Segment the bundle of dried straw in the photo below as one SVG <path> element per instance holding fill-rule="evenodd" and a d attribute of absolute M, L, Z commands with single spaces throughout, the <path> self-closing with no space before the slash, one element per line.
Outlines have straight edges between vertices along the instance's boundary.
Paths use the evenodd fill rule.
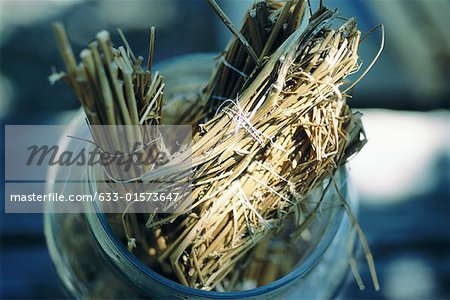
<path fill-rule="evenodd" d="M 237 30 L 213 0 L 208 1 L 234 34 L 202 94 L 191 109 L 179 113 L 178 121 L 195 125 L 191 153 L 167 154 L 157 167 L 140 177 L 140 181 L 149 182 L 163 176 L 169 177 L 193 168 L 192 190 L 193 208 L 185 213 L 169 214 L 150 214 L 146 222 L 147 233 L 143 233 L 141 216 L 128 216 L 130 222 L 141 224 L 126 230 L 127 238 L 141 245 L 153 244 L 148 254 L 154 258 L 150 264 L 162 266 L 168 272 L 173 272 L 183 285 L 210 290 L 223 280 L 244 257 L 269 234 L 280 230 L 288 216 L 295 215 L 299 227 L 303 228 L 311 222 L 319 203 L 312 211 L 307 209 L 304 202 L 311 191 L 320 186 L 326 178 L 331 178 L 348 157 L 359 150 L 366 141 L 358 113 L 353 115 L 346 102 L 349 86 L 345 87 L 345 79 L 360 69 L 357 52 L 361 34 L 357 28 L 355 19 L 343 19 L 338 13 L 321 6 L 314 14 L 310 13 L 306 1 L 290 1 L 283 3 L 275 0 L 257 1 L 246 15 L 241 31 Z M 124 38 L 125 47 L 113 48 L 108 34 L 102 31 L 88 48 L 81 52 L 81 62 L 77 64 L 62 26 L 55 24 L 57 41 L 67 67 L 67 73 L 59 74 L 69 82 L 83 106 L 90 124 L 159 124 L 162 112 L 164 83 L 158 73 L 151 75 L 151 64 L 154 46 L 154 30 L 151 35 L 150 52 L 147 71 L 141 68 L 142 57 L 136 58 Z M 148 152 L 167 152 L 162 141 Z M 143 139 L 143 145 L 150 135 Z"/>

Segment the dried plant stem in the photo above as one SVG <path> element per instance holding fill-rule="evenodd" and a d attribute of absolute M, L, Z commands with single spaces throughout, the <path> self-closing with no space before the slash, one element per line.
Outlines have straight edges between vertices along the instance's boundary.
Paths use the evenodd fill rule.
<path fill-rule="evenodd" d="M 375 290 L 378 291 L 380 287 L 374 261 L 373 256 L 368 243 L 364 234 L 351 208 L 338 188 L 336 181 L 333 180 L 336 190 L 341 200 L 342 204 L 346 211 L 351 223 L 355 230 L 358 236 L 364 251 L 365 257 L 368 265 Z M 355 278 L 359 278 L 358 282 L 361 282 L 359 287 L 364 287 L 361 280 L 359 275 L 356 275 L 355 274 Z M 353 259 L 353 265 L 352 269 L 356 270 L 356 272 L 354 270 L 354 275 L 357 271 L 357 269 Z"/>
<path fill-rule="evenodd" d="M 223 11 L 220 7 L 215 0 L 208 0 L 209 3 L 214 10 L 222 20 L 224 23 L 230 30 L 239 40 L 245 48 L 256 64 L 258 65 L 260 64 L 259 59 L 255 52 L 249 43 L 236 27 L 233 24 L 226 14 Z"/>

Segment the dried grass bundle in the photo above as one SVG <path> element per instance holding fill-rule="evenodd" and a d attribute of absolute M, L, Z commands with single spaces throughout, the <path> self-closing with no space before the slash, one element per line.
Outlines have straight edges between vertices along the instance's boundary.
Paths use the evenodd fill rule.
<path fill-rule="evenodd" d="M 193 168 L 192 195 L 194 202 L 189 212 L 168 215 L 151 213 L 146 223 L 150 233 L 142 233 L 142 218 L 138 216 L 130 217 L 135 229 L 126 231 L 129 242 L 136 235 L 155 241 L 148 254 L 153 257 L 150 264 L 157 264 L 167 272 L 173 272 L 181 283 L 188 286 L 208 290 L 213 289 L 257 244 L 271 233 L 280 231 L 288 216 L 295 215 L 298 228 L 307 227 L 320 203 L 311 210 L 305 204 L 308 195 L 336 172 L 365 142 L 363 129 L 358 115 L 353 115 L 347 104 L 344 84 L 347 77 L 359 70 L 357 51 L 361 34 L 354 19 L 343 20 L 337 13 L 322 7 L 310 17 L 306 1 L 258 1 L 247 14 L 241 31 L 236 30 L 214 1 L 210 0 L 212 6 L 235 35 L 222 56 L 203 94 L 191 110 L 179 113 L 178 121 L 197 125 L 191 146 L 193 153 L 176 153 L 140 178 L 145 183 L 162 177 L 171 178 Z M 70 83 L 81 102 L 91 123 L 102 124 L 157 124 L 161 116 L 162 90 L 164 85 L 158 75 L 150 76 L 151 58 L 146 72 L 140 66 L 142 58 L 135 59 L 129 47 L 114 49 L 106 33 L 101 33 L 89 48 L 81 53 L 82 63 L 76 65 L 72 52 L 61 26 L 55 27 L 59 45 L 68 69 L 67 74 L 62 74 Z"/>
<path fill-rule="evenodd" d="M 203 124 L 193 143 L 193 156 L 195 171 L 194 189 L 195 207 L 192 214 L 185 216 L 172 215 L 165 218 L 153 219 L 146 226 L 154 229 L 161 228 L 162 232 L 176 232 L 177 239 L 165 241 L 170 246 L 158 254 L 160 261 L 168 260 L 172 265 L 181 283 L 194 287 L 210 289 L 220 282 L 243 256 L 271 231 L 281 228 L 284 220 L 291 212 L 302 214 L 302 199 L 328 176 L 332 176 L 336 170 L 354 150 L 349 145 L 359 145 L 361 128 L 358 118 L 354 119 L 339 89 L 345 77 L 358 69 L 357 50 L 360 34 L 353 19 L 346 22 L 336 30 L 330 29 L 331 21 L 338 15 L 328 10 L 321 11 L 307 24 L 304 2 L 296 2 L 289 7 L 291 12 L 300 12 L 300 27 L 270 58 L 256 74 L 249 72 L 253 79 L 235 101 L 229 98 L 245 84 L 243 75 L 230 68 L 228 61 L 234 61 L 231 54 L 236 52 L 237 38 L 231 44 L 207 89 L 206 95 L 226 95 L 216 115 Z M 246 59 L 235 60 L 248 64 L 252 57 L 249 53 Z M 172 224 L 181 218 L 187 220 L 177 227 Z M 234 71 L 230 86 L 226 73 Z M 227 85 L 231 91 L 223 91 Z"/>

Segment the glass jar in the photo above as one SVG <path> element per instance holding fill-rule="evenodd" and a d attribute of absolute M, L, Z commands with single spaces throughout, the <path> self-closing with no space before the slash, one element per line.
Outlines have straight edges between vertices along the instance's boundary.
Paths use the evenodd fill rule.
<path fill-rule="evenodd" d="M 168 279 L 149 268 L 130 252 L 122 242 L 117 239 L 105 215 L 95 202 L 85 202 L 87 213 L 52 213 L 48 203 L 44 217 L 44 226 L 49 252 L 61 280 L 68 293 L 74 298 L 85 299 L 89 298 L 118 299 L 240 299 L 244 298 L 259 299 L 324 299 L 332 297 L 336 292 L 347 272 L 348 258 L 347 245 L 351 236 L 350 231 L 351 227 L 338 195 L 332 184 L 324 195 L 322 208 L 317 219 L 312 226 L 308 245 L 300 256 L 296 253 L 286 253 L 298 259 L 295 267 L 284 276 L 265 285 L 240 291 L 224 292 L 199 290 L 187 287 Z M 180 100 L 182 94 L 197 93 L 208 77 L 213 61 L 210 55 L 184 56 L 159 65 L 161 72 L 170 81 L 166 81 L 167 95 L 178 95 Z M 357 199 L 353 187 L 348 178 L 346 169 L 342 168 L 335 174 L 340 191 L 353 209 L 357 207 Z M 87 180 L 84 185 L 66 185 L 66 189 L 75 188 L 83 190 L 65 191 L 74 194 L 94 194 L 96 190 L 95 182 Z M 58 169 L 51 169 L 48 176 L 47 192 L 54 192 L 58 189 L 55 178 L 61 178 Z M 88 167 L 75 169 L 65 178 L 84 176 L 88 180 L 92 170 Z M 88 127 L 76 126 L 77 130 L 86 132 L 66 132 L 65 135 L 82 136 L 88 132 Z M 84 125 L 84 112 L 80 111 L 71 124 Z M 75 149 L 81 141 L 72 140 L 65 144 L 65 149 Z M 177 80 L 177 75 L 191 80 Z M 183 74 L 177 73 L 178 68 L 185 70 Z M 186 68 L 194 64 L 197 68 Z M 84 174 L 73 174 L 80 171 Z"/>

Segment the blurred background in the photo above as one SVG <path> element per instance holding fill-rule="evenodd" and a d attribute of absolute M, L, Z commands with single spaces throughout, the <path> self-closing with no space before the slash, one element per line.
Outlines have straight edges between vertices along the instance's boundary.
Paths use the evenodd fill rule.
<path fill-rule="evenodd" d="M 448 31 L 450 16 L 450 2 L 445 0 L 415 0 L 337 1 L 325 0 L 327 7 L 337 8 L 345 17 L 356 16 L 363 34 L 380 23 L 385 25 L 386 41 L 383 53 L 371 72 L 355 87 L 350 105 L 362 111 L 369 142 L 350 163 L 351 174 L 360 196 L 359 220 L 374 254 L 382 289 L 377 293 L 371 288 L 367 267 L 361 257 L 359 265 L 368 290 L 361 292 L 350 275 L 336 297 L 344 299 L 351 298 L 407 299 L 450 298 L 450 112 L 450 35 Z M 54 68 L 61 71 L 63 67 L 51 30 L 51 22 L 57 20 L 64 22 L 76 54 L 95 37 L 96 32 L 105 29 L 114 32 L 113 39 L 120 43 L 115 28 L 122 29 L 135 52 L 146 57 L 150 25 L 156 26 L 156 62 L 189 53 L 218 53 L 223 49 L 231 35 L 210 8 L 206 0 L 143 0 L 121 1 L 91 0 L 41 1 L 0 1 L 0 118 L 3 124 L 66 124 L 79 105 L 72 92 L 64 83 L 50 85 L 48 78 Z M 64 298 L 46 249 L 41 214 L 5 214 L 1 203 L 0 228 L 1 237 L 0 298 Z M 239 25 L 246 10 L 253 1 L 227 0 L 218 2 L 235 24 Z M 380 47 L 380 32 L 375 30 L 361 45 L 360 55 L 366 68 Z M 4 125 L 0 142 L 4 143 Z M 312 6 L 317 8 L 317 1 L 312 0 Z M 4 165 L 4 154 L 0 157 Z"/>

